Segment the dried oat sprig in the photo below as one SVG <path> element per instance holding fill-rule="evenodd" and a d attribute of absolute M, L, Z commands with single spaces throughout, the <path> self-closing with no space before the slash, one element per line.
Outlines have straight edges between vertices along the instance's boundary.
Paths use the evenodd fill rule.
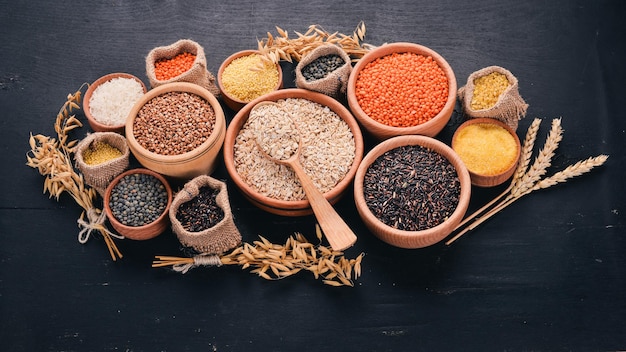
<path fill-rule="evenodd" d="M 361 262 L 364 254 L 362 253 L 354 259 L 346 259 L 342 251 L 335 251 L 320 244 L 316 245 L 312 244 L 299 232 L 288 238 L 285 244 L 281 245 L 272 243 L 262 236 L 251 244 L 244 243 L 227 254 L 219 255 L 201 255 L 189 258 L 157 256 L 152 266 L 157 267 L 172 266 L 174 270 L 185 273 L 193 267 L 204 266 L 238 265 L 245 269 L 251 268 L 251 272 L 267 280 L 279 280 L 296 274 L 303 270 L 311 272 L 316 279 L 321 279 L 324 284 L 335 286 L 355 286 L 353 281 L 361 275 Z M 320 243 L 322 238 L 320 228 L 316 225 L 316 232 Z"/>
<path fill-rule="evenodd" d="M 608 155 L 601 155 L 583 160 L 571 165 L 549 177 L 543 178 L 551 164 L 559 143 L 562 139 L 563 133 L 559 119 L 554 119 L 544 147 L 539 153 L 532 166 L 528 167 L 539 125 L 539 119 L 535 119 L 528 130 L 522 151 L 518 167 L 508 188 L 493 200 L 475 212 L 458 225 L 455 231 L 459 231 L 455 236 L 446 242 L 448 246 L 466 233 L 474 229 L 494 215 L 522 197 L 534 191 L 547 188 L 566 181 L 571 178 L 590 172 L 594 168 L 603 165 L 608 160 Z M 473 220 L 471 224 L 466 224 Z"/>
<path fill-rule="evenodd" d="M 83 175 L 76 172 L 73 166 L 71 155 L 75 151 L 78 140 L 69 140 L 69 132 L 83 125 L 72 113 L 75 109 L 79 109 L 82 89 L 87 85 L 83 84 L 74 94 L 69 94 L 66 101 L 57 115 L 54 127 L 57 134 L 57 139 L 39 134 L 35 135 L 30 134 L 29 143 L 31 149 L 27 154 L 27 165 L 38 170 L 41 175 L 45 176 L 43 191 L 58 201 L 62 193 L 68 193 L 84 211 L 78 220 L 80 231 L 78 237 L 79 243 L 85 243 L 93 231 L 97 231 L 102 234 L 111 256 L 113 260 L 123 257 L 111 237 L 122 238 L 108 230 L 104 224 L 106 217 L 104 213 L 92 204 L 97 195 L 95 190 L 85 185 Z"/>
<path fill-rule="evenodd" d="M 299 61 L 307 54 L 316 48 L 323 45 L 332 44 L 339 46 L 352 58 L 355 62 L 376 46 L 363 43 L 366 32 L 366 28 L 364 22 L 360 22 L 351 36 L 336 32 L 330 33 L 326 31 L 317 25 L 310 25 L 304 34 L 294 31 L 296 38 L 290 38 L 288 32 L 277 26 L 276 29 L 278 35 L 274 36 L 269 32 L 267 32 L 267 38 L 257 40 L 258 51 L 261 53 L 263 61 L 269 63 L 276 64 L 283 60 L 290 62 Z"/>

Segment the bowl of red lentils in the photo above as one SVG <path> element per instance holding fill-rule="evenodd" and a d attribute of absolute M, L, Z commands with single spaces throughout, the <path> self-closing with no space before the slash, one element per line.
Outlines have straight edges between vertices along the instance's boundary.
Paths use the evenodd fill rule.
<path fill-rule="evenodd" d="M 235 116 L 228 127 L 223 150 L 225 166 L 232 180 L 244 196 L 254 205 L 270 213 L 286 216 L 300 216 L 314 214 L 297 177 L 289 166 L 282 165 L 268 158 L 255 142 L 255 125 L 250 122 L 262 115 L 254 108 L 258 103 L 268 101 L 275 102 L 286 111 L 291 112 L 291 118 L 297 127 L 301 143 L 300 162 L 308 176 L 331 204 L 335 204 L 345 194 L 353 179 L 363 155 L 364 144 L 359 125 L 347 108 L 336 100 L 324 94 L 303 89 L 289 88 L 270 93 L 254 100 L 242 108 Z"/>
<path fill-rule="evenodd" d="M 120 235 L 133 240 L 146 240 L 156 237 L 165 231 L 170 224 L 169 215 L 169 210 L 173 197 L 171 187 L 168 182 L 161 174 L 145 168 L 138 168 L 123 172 L 111 181 L 104 195 L 104 210 L 111 225 Z"/>
<path fill-rule="evenodd" d="M 464 217 L 469 204 L 471 192 L 471 182 L 469 173 L 461 159 L 448 145 L 431 137 L 418 135 L 408 135 L 389 138 L 375 146 L 363 159 L 357 171 L 354 181 L 354 197 L 357 211 L 366 226 L 376 237 L 389 244 L 400 248 L 411 249 L 427 247 L 438 243 L 450 234 Z"/>
<path fill-rule="evenodd" d="M 255 50 L 244 50 L 235 53 L 224 60 L 219 69 L 218 74 L 218 84 L 222 98 L 228 107 L 235 111 L 239 111 L 244 105 L 261 96 L 277 90 L 282 87 L 283 74 L 280 65 L 263 60 L 259 51 Z"/>
<path fill-rule="evenodd" d="M 217 98 L 206 89 L 196 84 L 184 82 L 177 82 L 162 85 L 152 89 L 139 100 L 132 108 L 125 127 L 127 141 L 131 152 L 144 167 L 170 177 L 185 180 L 201 175 L 211 174 L 216 167 L 226 132 L 226 123 L 224 113 Z"/>
<path fill-rule="evenodd" d="M 508 125 L 500 121 L 490 118 L 478 118 L 468 120 L 459 126 L 452 137 L 451 146 L 463 161 L 471 176 L 472 184 L 481 187 L 492 187 L 502 184 L 511 177 L 516 170 L 521 153 L 521 143 L 515 131 Z"/>
<path fill-rule="evenodd" d="M 418 44 L 400 42 L 383 45 L 369 52 L 359 60 L 352 71 L 348 82 L 347 95 L 349 107 L 356 118 L 366 131 L 379 140 L 401 135 L 422 135 L 433 137 L 439 133 L 449 121 L 456 103 L 457 83 L 453 70 L 444 58 L 432 49 Z"/>
<path fill-rule="evenodd" d="M 99 78 L 89 86 L 83 98 L 83 110 L 89 124 L 93 131 L 98 132 L 114 132 L 123 134 L 128 116 L 132 107 L 147 91 L 145 84 L 138 78 L 132 74 L 124 73 L 111 73 Z"/>

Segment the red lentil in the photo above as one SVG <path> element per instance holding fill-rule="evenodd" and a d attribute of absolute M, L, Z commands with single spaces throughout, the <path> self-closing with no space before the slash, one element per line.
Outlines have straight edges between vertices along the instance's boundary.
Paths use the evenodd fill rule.
<path fill-rule="evenodd" d="M 406 53 L 395 53 L 381 57 L 365 65 L 357 77 L 355 93 L 358 103 L 365 113 L 373 119 L 383 124 L 395 127 L 409 127 L 419 125 L 428 121 L 437 115 L 445 105 L 448 95 L 448 82 L 446 74 L 432 57 L 408 52 Z"/>
<path fill-rule="evenodd" d="M 188 52 L 183 52 L 169 59 L 161 59 L 155 62 L 155 75 L 158 80 L 168 80 L 177 76 L 189 70 L 192 66 L 197 56 Z"/>

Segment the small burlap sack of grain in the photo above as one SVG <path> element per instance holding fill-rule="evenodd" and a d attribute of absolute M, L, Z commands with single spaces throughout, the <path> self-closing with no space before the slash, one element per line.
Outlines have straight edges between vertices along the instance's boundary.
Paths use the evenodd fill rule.
<path fill-rule="evenodd" d="M 182 245 L 188 248 L 192 248 L 200 254 L 217 255 L 221 254 L 234 248 L 241 244 L 241 235 L 234 222 L 227 191 L 226 183 L 213 178 L 207 175 L 202 175 L 194 178 L 186 183 L 183 189 L 177 193 L 172 202 L 169 213 L 173 231 L 176 235 Z M 197 232 L 192 232 L 186 229 L 176 215 L 180 210 L 183 204 L 193 200 L 200 194 L 200 190 L 203 186 L 207 186 L 213 190 L 218 190 L 215 200 L 216 205 L 223 211 L 223 218 L 211 227 Z"/>
<path fill-rule="evenodd" d="M 339 98 L 345 95 L 350 74 L 352 70 L 351 60 L 349 56 L 343 49 L 336 45 L 329 44 L 317 47 L 300 60 L 295 70 L 296 78 L 295 84 L 299 88 L 305 89 L 325 94 L 334 98 Z M 337 55 L 343 60 L 344 64 L 328 73 L 322 78 L 311 80 L 306 79 L 302 72 L 303 69 L 317 59 L 329 55 Z"/>
<path fill-rule="evenodd" d="M 204 50 L 197 42 L 187 39 L 182 39 L 172 44 L 152 49 L 146 57 L 146 70 L 149 81 L 152 88 L 168 83 L 177 82 L 187 82 L 196 84 L 205 88 L 215 96 L 218 97 L 220 92 L 216 85 L 214 76 L 207 68 L 207 62 Z M 178 76 L 165 80 L 160 80 L 156 78 L 155 67 L 157 61 L 165 59 L 173 59 L 177 54 L 188 53 L 195 55 L 195 59 L 191 68 Z"/>
<path fill-rule="evenodd" d="M 500 121 L 506 124 L 515 131 L 517 129 L 519 120 L 525 117 L 528 105 L 519 94 L 517 78 L 510 71 L 498 66 L 490 66 L 477 71 L 471 74 L 468 78 L 466 85 L 462 87 L 457 91 L 462 104 L 464 113 L 469 118 L 492 118 Z"/>
<path fill-rule="evenodd" d="M 124 136 L 114 132 L 95 132 L 84 138 L 78 145 L 74 156 L 77 166 L 83 175 L 85 184 L 92 186 L 102 197 L 107 187 L 114 178 L 126 170 L 129 164 L 129 159 L 130 151 Z"/>

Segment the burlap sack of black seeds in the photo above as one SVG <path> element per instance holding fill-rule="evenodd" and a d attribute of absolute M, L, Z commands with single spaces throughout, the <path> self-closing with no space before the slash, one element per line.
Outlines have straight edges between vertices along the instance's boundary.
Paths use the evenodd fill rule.
<path fill-rule="evenodd" d="M 92 186 L 102 197 L 107 187 L 114 178 L 123 172 L 128 168 L 129 162 L 130 151 L 125 137 L 117 133 L 111 132 L 95 132 L 86 137 L 78 144 L 74 156 L 77 166 L 83 175 L 85 184 Z M 86 164 L 84 157 L 86 152 L 90 149 L 92 151 L 99 148 L 98 143 L 105 143 L 119 151 L 121 155 L 106 161 L 95 164 Z"/>
<path fill-rule="evenodd" d="M 241 244 L 241 235 L 234 222 L 225 183 L 206 175 L 202 175 L 194 178 L 186 183 L 173 199 L 169 212 L 173 232 L 174 232 L 183 246 L 194 249 L 197 253 L 218 255 L 232 249 Z M 214 197 L 215 205 L 205 199 L 199 201 L 198 195 L 204 190 L 204 199 L 208 193 L 206 187 L 214 192 L 210 197 Z M 199 213 L 201 216 L 190 217 L 189 214 Z M 190 231 L 195 228 L 205 228 L 199 231 Z M 211 224 L 212 220 L 216 223 Z"/>
<path fill-rule="evenodd" d="M 296 79 L 295 83 L 298 88 L 305 89 L 325 94 L 334 98 L 340 98 L 345 95 L 347 88 L 348 81 L 352 68 L 350 57 L 343 49 L 336 45 L 329 44 L 318 47 L 302 58 L 296 67 L 295 71 L 296 75 Z M 343 64 L 325 75 L 323 78 L 315 79 L 307 79 L 302 71 L 310 64 L 316 60 L 329 55 L 335 55 L 339 57 L 343 60 Z"/>
<path fill-rule="evenodd" d="M 490 66 L 474 72 L 469 76 L 466 85 L 462 87 L 458 90 L 458 95 L 463 107 L 464 114 L 469 118 L 492 118 L 500 121 L 506 124 L 515 131 L 517 129 L 519 120 L 525 117 L 528 105 L 520 95 L 519 90 L 518 80 L 510 71 L 498 66 Z M 472 101 L 474 97 L 475 79 L 491 74 L 491 73 L 496 72 L 503 74 L 507 78 L 509 85 L 501 94 L 495 105 L 487 109 L 477 110 L 472 109 Z"/>
<path fill-rule="evenodd" d="M 146 57 L 146 70 L 149 81 L 152 88 L 168 83 L 179 82 L 187 82 L 196 84 L 205 88 L 215 96 L 219 96 L 220 92 L 215 82 L 215 77 L 207 68 L 207 61 L 203 47 L 193 40 L 186 39 L 182 39 L 172 44 L 152 49 Z M 170 59 L 184 52 L 190 53 L 196 56 L 193 64 L 191 68 L 185 72 L 177 76 L 167 80 L 157 80 L 155 72 L 155 65 L 158 60 L 165 59 Z"/>

